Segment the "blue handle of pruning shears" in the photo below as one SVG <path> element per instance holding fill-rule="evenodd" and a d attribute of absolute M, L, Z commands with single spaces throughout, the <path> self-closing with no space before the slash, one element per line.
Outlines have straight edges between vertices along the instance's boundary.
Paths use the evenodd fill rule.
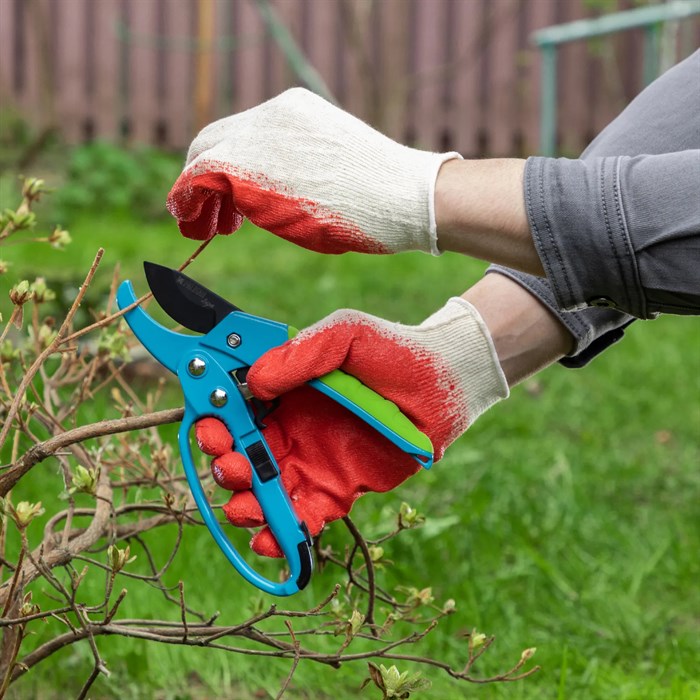
<path fill-rule="evenodd" d="M 287 341 L 290 335 L 289 326 L 240 311 L 231 312 L 204 336 L 191 336 L 173 332 L 159 324 L 137 305 L 125 314 L 125 319 L 138 339 L 158 361 L 179 377 L 185 400 L 185 412 L 179 432 L 179 447 L 189 486 L 205 524 L 229 561 L 244 578 L 262 590 L 278 596 L 290 595 L 304 588 L 310 579 L 312 568 L 312 542 L 305 524 L 298 518 L 282 483 L 279 467 L 264 438 L 250 404 L 243 392 L 244 385 L 235 372 L 248 369 L 264 352 Z M 246 454 L 252 466 L 252 490 L 261 507 L 266 520 L 286 557 L 290 572 L 289 578 L 280 584 L 263 577 L 246 562 L 224 533 L 206 497 L 194 465 L 190 440 L 192 424 L 207 416 L 215 417 L 224 423 L 232 436 L 237 450 Z M 430 441 L 402 416 L 397 408 L 349 376 L 338 372 L 308 382 L 311 386 L 339 402 L 373 427 L 427 469 L 431 466 L 433 458 Z M 127 279 L 118 289 L 117 302 L 120 310 L 132 305 L 137 301 L 131 284 Z M 385 423 L 375 413 L 389 417 Z M 371 407 L 379 405 L 374 414 Z"/>
<path fill-rule="evenodd" d="M 189 486 L 202 516 L 213 537 L 231 563 L 242 576 L 265 592 L 281 596 L 290 595 L 304 588 L 310 579 L 312 567 L 311 539 L 304 523 L 299 521 L 282 484 L 279 468 L 239 390 L 230 388 L 231 381 L 226 372 L 210 354 L 199 349 L 182 359 L 178 372 L 185 398 L 185 414 L 179 432 L 179 447 Z M 252 490 L 262 509 L 268 524 L 287 559 L 290 570 L 290 577 L 283 583 L 273 582 L 257 573 L 240 555 L 221 528 L 205 495 L 193 461 L 190 440 L 191 425 L 204 416 L 214 416 L 225 424 L 232 436 L 237 450 L 247 455 L 252 465 Z M 228 399 L 222 407 L 212 406 L 210 399 L 212 387 L 227 391 Z M 201 376 L 192 376 L 186 368 L 193 358 L 205 363 L 206 369 Z"/>

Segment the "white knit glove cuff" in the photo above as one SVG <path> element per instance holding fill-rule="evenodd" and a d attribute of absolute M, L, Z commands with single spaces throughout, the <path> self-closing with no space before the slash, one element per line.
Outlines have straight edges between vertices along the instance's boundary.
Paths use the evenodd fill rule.
<path fill-rule="evenodd" d="M 425 320 L 417 329 L 421 333 L 420 342 L 440 356 L 453 371 L 453 376 L 459 381 L 463 400 L 463 413 L 459 435 L 483 413 L 495 403 L 509 396 L 508 382 L 502 369 L 488 328 L 478 312 L 471 304 L 459 297 L 453 297 L 440 309 Z"/>

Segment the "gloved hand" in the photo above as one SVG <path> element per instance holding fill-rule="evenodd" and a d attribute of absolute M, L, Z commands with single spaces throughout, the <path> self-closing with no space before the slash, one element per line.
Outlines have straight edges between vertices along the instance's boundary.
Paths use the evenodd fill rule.
<path fill-rule="evenodd" d="M 432 440 L 436 462 L 448 446 L 492 404 L 508 395 L 508 387 L 487 329 L 476 309 L 461 298 L 454 298 L 419 326 L 405 326 L 355 311 L 341 310 L 307 329 L 287 343 L 266 353 L 252 366 L 246 378 L 253 395 L 266 401 L 280 396 L 280 406 L 266 418 L 267 427 L 264 434 L 280 468 L 283 482 L 299 517 L 306 522 L 312 535 L 317 535 L 326 523 L 345 516 L 359 496 L 369 491 L 389 491 L 421 468 L 413 459 L 343 407 L 304 383 L 339 367 L 396 404 L 409 419 Z M 211 468 L 218 485 L 236 492 L 223 508 L 227 518 L 236 526 L 254 527 L 264 524 L 261 510 L 250 489 L 250 468 L 245 455 L 232 450 L 230 433 L 216 419 L 204 419 L 196 425 L 199 448 L 214 457 Z M 255 535 L 250 544 L 258 554 L 281 557 L 281 551 L 267 527 Z"/>
<path fill-rule="evenodd" d="M 457 157 L 457 153 L 435 154 L 402 146 L 306 89 L 294 88 L 250 110 L 217 121 L 204 128 L 191 144 L 185 168 L 168 195 L 168 207 L 185 236 L 205 241 L 217 233 L 230 234 L 239 228 L 245 216 L 259 226 L 301 246 L 322 253 L 364 252 L 369 253 L 393 253 L 410 249 L 438 254 L 434 205 L 435 181 L 442 162 Z"/>

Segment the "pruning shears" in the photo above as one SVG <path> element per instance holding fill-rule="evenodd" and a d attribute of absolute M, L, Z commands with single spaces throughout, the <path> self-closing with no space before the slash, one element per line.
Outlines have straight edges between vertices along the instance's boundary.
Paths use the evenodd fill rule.
<path fill-rule="evenodd" d="M 185 335 L 165 328 L 137 305 L 126 313 L 124 318 L 140 342 L 161 364 L 177 375 L 184 394 L 185 411 L 178 435 L 179 448 L 189 487 L 207 528 L 230 562 L 245 579 L 267 593 L 284 596 L 296 593 L 308 584 L 313 569 L 312 541 L 306 524 L 298 518 L 281 479 L 280 469 L 264 437 L 264 417 L 275 408 L 256 399 L 247 387 L 246 376 L 251 365 L 268 350 L 284 343 L 296 334 L 294 327 L 245 312 L 179 271 L 145 261 L 144 266 L 147 282 L 155 298 L 166 313 L 181 326 L 204 335 Z M 223 531 L 205 494 L 193 461 L 190 435 L 193 424 L 207 416 L 217 418 L 225 424 L 233 438 L 236 450 L 246 455 L 252 467 L 252 488 L 270 528 L 285 555 L 291 576 L 284 582 L 274 582 L 261 575 L 247 563 Z M 433 449 L 430 440 L 393 404 L 348 374 L 336 370 L 309 382 L 312 387 L 341 404 L 427 468 L 433 464 Z M 127 279 L 118 288 L 117 301 L 120 310 L 134 305 L 137 300 L 131 282 Z"/>

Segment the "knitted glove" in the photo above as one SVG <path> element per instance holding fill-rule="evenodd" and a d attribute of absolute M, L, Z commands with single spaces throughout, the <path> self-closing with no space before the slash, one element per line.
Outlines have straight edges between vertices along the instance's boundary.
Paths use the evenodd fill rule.
<path fill-rule="evenodd" d="M 266 418 L 267 427 L 264 434 L 280 468 L 283 482 L 299 516 L 315 537 L 327 522 L 346 516 L 356 498 L 369 491 L 382 492 L 390 490 L 420 469 L 416 462 L 372 428 L 326 396 L 304 384 L 339 367 L 399 406 L 403 413 L 432 440 L 437 462 L 449 445 L 492 404 L 508 395 L 508 387 L 486 326 L 472 305 L 455 297 L 419 326 L 405 326 L 351 310 L 339 311 L 300 333 L 296 338 L 262 356 L 247 373 L 248 386 L 256 396 L 266 401 L 280 396 L 280 406 Z M 217 484 L 235 492 L 223 510 L 233 525 L 252 527 L 264 524 L 263 514 L 251 491 L 250 467 L 244 454 L 232 451 L 231 438 L 223 424 L 214 419 L 204 419 L 196 425 L 200 449 L 215 457 L 211 466 Z M 257 553 L 269 556 L 281 556 L 281 550 L 267 527 L 256 534 L 250 544 Z"/>
<path fill-rule="evenodd" d="M 402 146 L 311 92 L 296 87 L 252 109 L 214 122 L 203 129 L 190 146 L 186 166 L 168 196 L 168 207 L 186 237 L 205 240 L 217 233 L 230 234 L 239 228 L 245 216 L 255 224 L 301 246 L 322 253 L 364 252 L 369 253 L 393 253 L 410 249 L 438 254 L 434 205 L 434 188 L 439 168 L 444 161 L 460 156 L 456 153 L 434 154 Z"/>

